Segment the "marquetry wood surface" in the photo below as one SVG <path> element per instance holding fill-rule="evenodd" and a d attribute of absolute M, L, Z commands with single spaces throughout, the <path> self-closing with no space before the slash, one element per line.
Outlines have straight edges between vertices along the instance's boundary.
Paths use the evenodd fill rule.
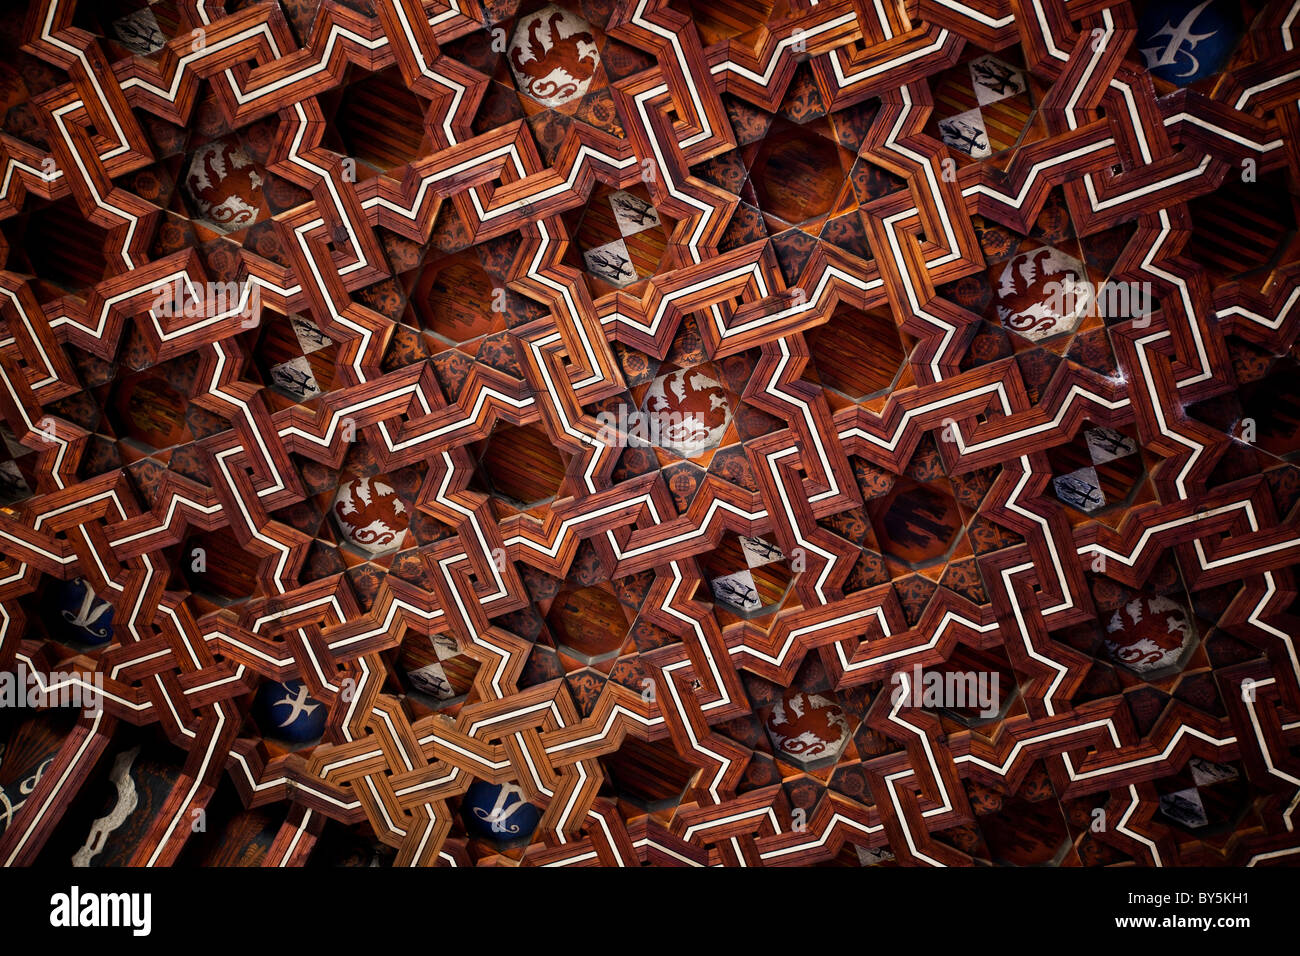
<path fill-rule="evenodd" d="M 0 667 L 103 680 L 101 711 L 0 710 L 0 863 L 163 865 L 1265 865 L 1300 861 L 1300 657 L 1295 566 L 1300 555 L 1300 250 L 1296 243 L 1300 166 L 1300 3 L 1236 4 L 1247 30 L 1194 82 L 1152 63 L 1141 9 L 1124 0 L 792 0 L 776 3 L 645 0 L 303 0 L 254 3 L 33 0 L 0 28 Z M 1148 285 L 1148 305 L 1070 317 L 1038 309 L 1052 278 Z M 611 442 L 606 420 L 648 408 L 701 415 L 694 437 Z M 994 706 L 893 694 L 926 673 L 997 680 Z M 169 315 L 155 289 L 178 280 L 238 297 Z M 1195 5 L 1165 2 L 1174 25 Z"/>

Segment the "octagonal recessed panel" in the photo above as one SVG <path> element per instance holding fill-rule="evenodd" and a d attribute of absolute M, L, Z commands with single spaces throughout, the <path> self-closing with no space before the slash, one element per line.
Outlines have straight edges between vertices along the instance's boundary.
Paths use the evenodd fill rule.
<path fill-rule="evenodd" d="M 618 653 L 626 641 L 629 624 L 623 607 L 613 593 L 602 587 L 589 587 L 576 590 L 564 590 L 557 595 L 548 611 L 546 619 L 561 653 L 587 663 L 596 663 Z"/>
<path fill-rule="evenodd" d="M 264 309 L 259 329 L 260 335 L 256 355 L 266 381 L 280 395 L 293 403 L 309 403 L 333 387 L 335 378 L 335 359 L 338 352 L 334 342 L 306 315 L 283 315 Z"/>
<path fill-rule="evenodd" d="M 267 176 L 262 166 L 254 161 L 237 137 L 229 136 L 200 147 L 188 157 L 182 181 L 184 193 L 197 221 L 217 233 L 226 234 L 248 228 L 257 222 L 264 208 L 261 192 Z"/>
<path fill-rule="evenodd" d="M 843 709 L 830 693 L 811 693 L 792 688 L 786 690 L 772 708 L 765 721 L 765 728 L 778 755 L 809 767 L 833 763 L 851 733 L 851 727 Z"/>
<path fill-rule="evenodd" d="M 1111 612 L 1103 620 L 1104 633 L 1103 643 L 1107 652 L 1115 662 L 1142 674 L 1158 672 L 1176 665 L 1198 636 L 1193 616 L 1187 607 L 1176 599 L 1162 595 L 1140 594 Z"/>
<path fill-rule="evenodd" d="M 893 557 L 913 565 L 919 565 L 945 556 L 962 530 L 962 520 L 955 500 L 944 487 L 933 483 L 925 483 L 903 476 L 898 479 L 888 493 L 870 502 L 872 522 L 883 550 Z"/>
<path fill-rule="evenodd" d="M 750 176 L 760 209 L 764 214 L 793 225 L 801 224 L 834 212 L 852 165 L 852 156 L 832 139 L 807 128 L 779 121 L 776 130 L 770 133 L 756 150 L 750 165 Z"/>
<path fill-rule="evenodd" d="M 398 495 L 392 481 L 386 474 L 350 478 L 337 489 L 331 508 L 331 515 L 344 540 L 369 555 L 384 554 L 401 548 L 406 539 L 410 518 L 408 507 Z"/>
<path fill-rule="evenodd" d="M 1242 392 L 1242 416 L 1237 428 L 1237 434 L 1247 434 L 1250 428 L 1259 447 L 1273 455 L 1294 459 L 1300 452 L 1300 363 L 1289 357 L 1279 360 L 1269 374 L 1245 387 Z"/>
<path fill-rule="evenodd" d="M 541 817 L 541 809 L 528 801 L 523 789 L 516 783 L 493 784 L 483 781 L 474 781 L 462 797 L 462 814 L 468 830 L 498 843 L 507 843 L 526 839 L 536 827 Z"/>
<path fill-rule="evenodd" d="M 561 106 L 583 96 L 590 88 L 593 76 L 600 64 L 600 54 L 596 36 L 588 22 L 579 15 L 553 4 L 520 18 L 510 38 L 508 57 L 511 72 L 519 91 L 545 107 Z"/>
<path fill-rule="evenodd" d="M 499 423 L 489 438 L 480 459 L 479 472 L 492 490 L 522 507 L 531 507 L 549 500 L 557 494 L 565 475 L 565 463 L 541 425 L 516 426 Z"/>
<path fill-rule="evenodd" d="M 310 696 L 309 688 L 301 680 L 290 679 L 283 681 L 267 680 L 259 687 L 253 706 L 253 714 L 264 734 L 281 740 L 295 747 L 303 746 L 321 737 L 328 717 L 328 705 Z"/>
<path fill-rule="evenodd" d="M 12 236 L 30 262 L 33 270 L 47 283 L 71 293 L 83 295 L 106 276 L 107 258 L 104 253 L 106 234 L 104 229 L 81 215 L 74 200 L 70 197 L 48 205 L 26 220 L 20 234 Z"/>
<path fill-rule="evenodd" d="M 1205 836 L 1223 832 L 1245 813 L 1249 803 L 1248 790 L 1240 763 L 1218 762 L 1194 755 L 1176 774 L 1161 781 L 1157 787 L 1158 803 L 1158 818 L 1167 825 L 1172 824 L 1182 835 Z"/>
<path fill-rule="evenodd" d="M 406 706 L 418 717 L 428 712 L 446 713 L 455 711 L 470 692 L 480 663 L 464 652 L 456 639 L 449 634 L 436 634 L 425 640 L 410 640 L 403 643 L 396 668 L 405 676 L 408 693 L 405 699 Z"/>
<path fill-rule="evenodd" d="M 120 436 L 152 449 L 166 449 L 193 439 L 186 420 L 190 399 L 178 386 L 176 380 L 162 369 L 155 369 L 118 380 L 113 388 L 115 420 Z"/>
<path fill-rule="evenodd" d="M 424 137 L 423 104 L 410 90 L 400 71 L 395 67 L 365 77 L 350 86 L 341 99 L 335 118 L 335 124 L 347 156 L 361 164 L 383 170 L 399 167 L 418 157 Z M 373 174 L 359 167 L 355 178 L 362 180 Z"/>
<path fill-rule="evenodd" d="M 227 527 L 212 532 L 192 531 L 181 544 L 179 568 L 188 587 L 207 602 L 220 606 L 242 603 L 261 593 L 257 578 L 258 563 L 240 544 L 234 533 Z"/>
<path fill-rule="evenodd" d="M 1173 0 L 1169 2 L 1146 4 L 1139 8 L 1136 48 L 1151 75 L 1179 87 L 1189 86 L 1210 77 L 1224 68 L 1243 31 L 1242 6 L 1229 0 Z"/>
<path fill-rule="evenodd" d="M 110 642 L 114 634 L 114 606 L 95 591 L 90 581 L 83 577 L 77 577 L 65 582 L 59 582 L 55 597 L 58 624 L 61 624 L 61 635 L 76 643 L 99 646 Z"/>
<path fill-rule="evenodd" d="M 492 279 L 471 251 L 428 262 L 423 269 L 412 293 L 411 301 L 422 328 L 453 344 L 464 343 L 505 328 L 503 309 L 505 289 Z"/>
<path fill-rule="evenodd" d="M 674 371 L 654 378 L 643 396 L 640 412 L 655 417 L 659 446 L 686 458 L 695 457 L 720 444 L 733 415 L 734 397 L 717 378 L 717 373 L 709 364 Z"/>
<path fill-rule="evenodd" d="M 1049 245 L 1018 252 L 1001 266 L 994 289 L 995 312 L 1004 327 L 1032 341 L 1038 341 L 1073 331 L 1092 307 L 1093 290 L 1083 263 L 1074 257 Z"/>
<path fill-rule="evenodd" d="M 842 304 L 826 324 L 811 329 L 807 336 L 818 378 L 824 386 L 832 388 L 857 401 L 880 392 L 892 386 L 907 357 L 892 316 L 887 308 L 864 311 Z"/>

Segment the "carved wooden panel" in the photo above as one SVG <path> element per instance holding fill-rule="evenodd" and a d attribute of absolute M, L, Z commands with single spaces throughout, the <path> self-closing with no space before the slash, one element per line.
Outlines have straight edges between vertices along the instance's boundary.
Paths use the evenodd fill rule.
<path fill-rule="evenodd" d="M 32 0 L 0 25 L 0 676 L 0 862 L 106 865 L 1246 865 L 1300 860 L 1300 657 L 1295 566 L 1300 555 L 1300 237 L 1296 221 L 1300 167 L 1300 4 L 1185 0 L 781 0 L 299 0 L 263 3 Z"/>

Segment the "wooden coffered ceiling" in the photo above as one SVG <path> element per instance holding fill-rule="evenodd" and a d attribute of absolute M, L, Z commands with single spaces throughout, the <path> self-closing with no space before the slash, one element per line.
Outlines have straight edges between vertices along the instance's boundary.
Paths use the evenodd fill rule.
<path fill-rule="evenodd" d="M 1294 567 L 1300 554 L 1300 254 L 1296 218 L 1300 147 L 1300 4 L 1182 0 L 775 0 L 431 0 L 30 1 L 0 23 L 0 667 L 16 687 L 53 679 L 98 707 L 0 705 L 0 864 L 101 865 L 1238 865 L 1299 860 L 1300 672 Z"/>

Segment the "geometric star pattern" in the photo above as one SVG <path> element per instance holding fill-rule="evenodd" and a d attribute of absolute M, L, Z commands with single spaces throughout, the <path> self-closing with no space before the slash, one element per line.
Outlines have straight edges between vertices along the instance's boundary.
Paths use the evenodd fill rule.
<path fill-rule="evenodd" d="M 29 0 L 0 38 L 0 668 L 102 689 L 101 707 L 0 709 L 0 860 L 6 865 L 849 865 L 1258 865 L 1300 860 L 1300 689 L 1295 566 L 1300 555 L 1300 317 L 1298 4 L 1030 0 L 784 1 L 756 5 L 702 0 L 283 0 L 266 3 Z"/>

